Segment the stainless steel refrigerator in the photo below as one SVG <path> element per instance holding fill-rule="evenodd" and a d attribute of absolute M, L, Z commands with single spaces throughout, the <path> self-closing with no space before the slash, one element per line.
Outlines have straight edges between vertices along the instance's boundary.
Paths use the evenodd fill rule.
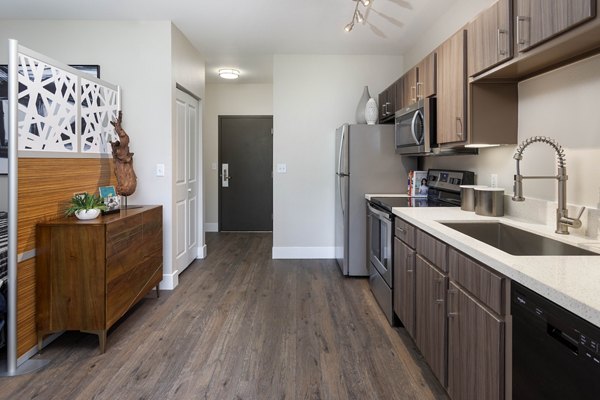
<path fill-rule="evenodd" d="M 401 156 L 395 153 L 394 132 L 394 125 L 351 125 L 345 124 L 336 130 L 336 166 L 335 189 L 335 250 L 337 262 L 345 276 L 369 276 L 366 247 L 366 193 L 407 193 L 407 171 L 416 167 L 416 158 Z"/>

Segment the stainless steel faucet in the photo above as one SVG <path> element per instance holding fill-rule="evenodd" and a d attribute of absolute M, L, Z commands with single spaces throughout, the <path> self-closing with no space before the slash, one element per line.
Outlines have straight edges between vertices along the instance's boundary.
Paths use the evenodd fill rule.
<path fill-rule="evenodd" d="M 523 179 L 556 179 L 558 182 L 558 207 L 556 211 L 556 228 L 555 232 L 561 234 L 569 234 L 569 227 L 580 228 L 582 224 L 580 219 L 586 207 L 580 209 L 576 218 L 571 218 L 568 216 L 567 201 L 567 184 L 566 161 L 563 148 L 554 140 L 550 138 L 541 136 L 536 136 L 525 140 L 519 146 L 513 157 L 516 161 L 516 173 L 514 176 L 513 194 L 512 201 L 524 201 L 523 192 Z M 536 142 L 548 144 L 557 152 L 558 171 L 556 176 L 523 176 L 520 172 L 520 162 L 523 158 L 523 153 L 526 147 Z"/>

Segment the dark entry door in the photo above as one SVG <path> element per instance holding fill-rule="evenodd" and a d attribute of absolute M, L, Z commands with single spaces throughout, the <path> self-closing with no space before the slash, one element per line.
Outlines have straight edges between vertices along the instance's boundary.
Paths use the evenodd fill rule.
<path fill-rule="evenodd" d="M 272 158 L 273 138 L 272 134 L 273 120 L 272 116 L 219 116 L 219 231 L 272 231 L 272 200 L 273 194 Z"/>

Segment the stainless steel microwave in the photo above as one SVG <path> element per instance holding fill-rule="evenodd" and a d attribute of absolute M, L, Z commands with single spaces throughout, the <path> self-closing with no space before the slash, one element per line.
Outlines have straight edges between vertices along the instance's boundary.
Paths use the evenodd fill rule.
<path fill-rule="evenodd" d="M 410 106 L 399 110 L 395 113 L 395 141 L 396 153 L 407 155 L 423 155 L 430 154 L 436 145 L 436 102 L 435 98 L 425 98 Z"/>

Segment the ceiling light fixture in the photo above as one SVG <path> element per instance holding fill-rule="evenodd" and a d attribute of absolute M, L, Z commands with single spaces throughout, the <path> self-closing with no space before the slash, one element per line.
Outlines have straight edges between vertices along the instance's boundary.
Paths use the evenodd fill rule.
<path fill-rule="evenodd" d="M 358 9 L 360 4 L 362 4 L 366 9 L 371 4 L 371 0 L 351 0 L 356 3 L 355 6 L 351 21 L 346 25 L 344 29 L 346 32 L 350 32 L 353 28 L 355 23 L 363 23 L 364 19 L 365 19 L 362 13 Z"/>
<path fill-rule="evenodd" d="M 219 76 L 224 79 L 236 79 L 238 78 L 240 73 L 239 70 L 233 69 L 219 69 Z"/>

